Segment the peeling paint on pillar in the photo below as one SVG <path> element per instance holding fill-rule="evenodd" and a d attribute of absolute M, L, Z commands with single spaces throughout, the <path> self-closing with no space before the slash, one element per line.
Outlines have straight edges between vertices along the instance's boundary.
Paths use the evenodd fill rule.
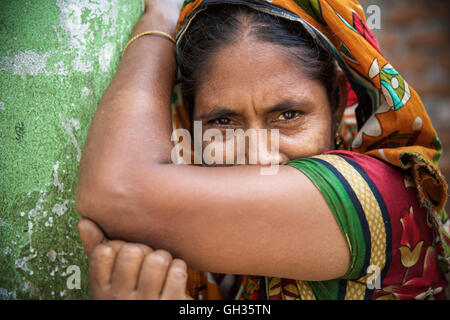
<path fill-rule="evenodd" d="M 0 1 L 0 222 L 0 299 L 89 299 L 89 285 L 87 275 L 87 263 L 76 228 L 79 218 L 75 210 L 75 194 L 78 165 L 89 125 L 97 105 L 118 65 L 121 51 L 129 38 L 132 29 L 142 12 L 142 0 L 45 0 L 41 1 Z M 81 289 L 67 287 L 67 280 L 74 265 L 81 269 Z"/>

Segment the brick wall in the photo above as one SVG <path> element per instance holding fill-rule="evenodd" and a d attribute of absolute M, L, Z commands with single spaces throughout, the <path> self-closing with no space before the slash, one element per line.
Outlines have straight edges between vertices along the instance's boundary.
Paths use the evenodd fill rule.
<path fill-rule="evenodd" d="M 406 80 L 420 95 L 442 142 L 444 146 L 444 153 L 440 165 L 441 170 L 450 182 L 450 22 L 450 0 L 360 0 L 361 5 L 366 9 L 371 5 L 378 5 L 381 9 L 381 29 L 373 30 L 379 41 L 383 54 Z M 447 204 L 447 212 L 450 212 L 450 200 Z"/>

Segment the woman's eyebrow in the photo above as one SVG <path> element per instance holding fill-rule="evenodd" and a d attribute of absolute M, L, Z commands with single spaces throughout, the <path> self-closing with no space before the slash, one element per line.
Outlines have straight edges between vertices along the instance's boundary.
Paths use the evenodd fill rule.
<path fill-rule="evenodd" d="M 217 118 L 233 116 L 238 116 L 239 114 L 234 111 L 233 110 L 222 107 L 213 107 L 212 110 L 206 113 L 199 116 L 199 118 L 203 120 L 206 119 Z"/>
<path fill-rule="evenodd" d="M 285 100 L 287 101 L 283 101 L 275 105 L 266 111 L 266 113 L 270 113 L 287 111 L 295 107 L 306 107 L 308 104 L 309 103 L 305 101 L 301 101 Z"/>
<path fill-rule="evenodd" d="M 210 111 L 199 116 L 199 118 L 203 120 L 207 119 L 216 118 L 235 116 L 240 115 L 236 111 L 229 109 L 225 107 L 213 107 Z M 306 107 L 309 103 L 305 101 L 299 101 L 287 100 L 279 103 L 275 105 L 266 111 L 264 112 L 268 113 L 281 112 L 289 110 L 295 107 Z"/>

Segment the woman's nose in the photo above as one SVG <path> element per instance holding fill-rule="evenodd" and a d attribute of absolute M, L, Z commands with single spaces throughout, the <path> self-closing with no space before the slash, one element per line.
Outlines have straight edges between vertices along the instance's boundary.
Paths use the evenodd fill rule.
<path fill-rule="evenodd" d="M 258 160 L 256 164 L 259 165 L 283 165 L 290 161 L 289 157 L 285 154 L 281 152 L 278 150 L 270 152 L 265 151 L 261 152 L 258 153 Z"/>
<path fill-rule="evenodd" d="M 253 129 L 254 133 L 251 135 L 249 135 L 250 140 L 246 149 L 246 163 L 252 165 L 275 165 L 281 164 L 287 161 L 287 157 L 280 153 L 279 146 L 279 134 L 278 130 L 257 129 Z"/>

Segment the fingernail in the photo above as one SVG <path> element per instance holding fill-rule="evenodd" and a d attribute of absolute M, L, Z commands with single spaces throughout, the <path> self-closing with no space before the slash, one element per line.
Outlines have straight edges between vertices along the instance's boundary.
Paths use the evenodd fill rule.
<path fill-rule="evenodd" d="M 187 275 L 186 272 L 186 270 L 182 268 L 176 267 L 175 269 L 175 273 L 176 273 L 181 276 L 184 277 Z"/>

